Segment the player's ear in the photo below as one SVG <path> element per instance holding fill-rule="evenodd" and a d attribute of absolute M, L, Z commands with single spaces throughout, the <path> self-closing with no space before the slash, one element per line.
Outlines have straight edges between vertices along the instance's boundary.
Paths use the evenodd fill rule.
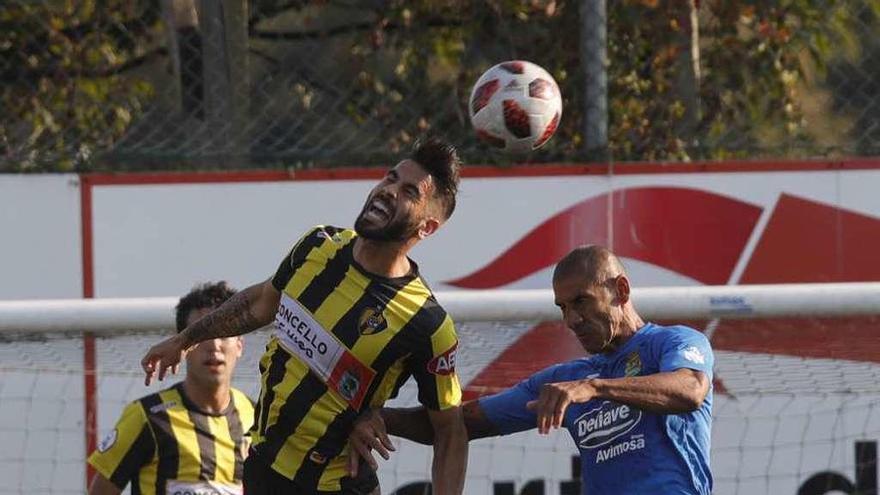
<path fill-rule="evenodd" d="M 618 300 L 621 305 L 625 304 L 629 301 L 631 289 L 630 284 L 626 275 L 621 274 L 616 277 L 613 282 L 616 290 Z"/>
<path fill-rule="evenodd" d="M 241 336 L 237 336 L 236 339 L 236 345 L 235 343 L 237 357 L 241 357 L 243 355 L 244 341 L 243 337 Z"/>
<path fill-rule="evenodd" d="M 421 241 L 434 233 L 440 227 L 441 223 L 437 218 L 433 217 L 428 217 L 422 221 L 418 231 L 418 235 Z"/>

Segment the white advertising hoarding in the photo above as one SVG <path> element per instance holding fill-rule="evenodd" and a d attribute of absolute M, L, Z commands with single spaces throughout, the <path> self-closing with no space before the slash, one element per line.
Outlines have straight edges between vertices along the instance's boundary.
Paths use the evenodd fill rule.
<path fill-rule="evenodd" d="M 547 288 L 554 260 L 576 245 L 591 242 L 607 244 L 624 258 L 635 286 L 880 280 L 880 197 L 873 191 L 880 180 L 880 167 L 839 170 L 808 164 L 800 169 L 708 168 L 696 166 L 662 174 L 662 169 L 600 175 L 553 167 L 543 175 L 521 170 L 465 174 L 454 218 L 430 239 L 412 253 L 434 290 Z M 325 179 L 293 180 L 282 173 L 265 179 L 248 174 L 121 176 L 90 182 L 88 239 L 81 239 L 79 193 L 72 176 L 66 182 L 0 177 L 0 191 L 20 191 L 0 200 L 21 212 L 0 217 L 0 225 L 19 236 L 9 247 L 7 298 L 72 297 L 83 284 L 80 246 L 89 246 L 92 269 L 85 274 L 97 297 L 171 296 L 185 293 L 195 282 L 225 279 L 240 288 L 269 277 L 297 237 L 314 224 L 351 225 L 378 174 L 361 172 Z M 761 331 L 728 321 L 702 322 L 717 351 L 713 468 L 717 493 L 814 493 L 811 481 L 846 490 L 870 486 L 869 469 L 855 470 L 857 457 L 864 467 L 880 432 L 880 389 L 880 362 L 876 346 L 852 345 L 853 340 L 876 338 L 877 323 L 858 320 L 838 327 L 833 323 L 777 322 Z M 573 488 L 572 443 L 563 433 L 545 438 L 530 433 L 472 444 L 467 493 L 566 495 Z M 499 366 L 518 370 L 515 355 L 538 348 L 520 368 L 522 377 L 547 364 L 578 354 L 572 341 L 541 341 L 541 327 L 464 325 L 460 330 L 459 372 L 470 396 L 479 388 L 508 386 L 513 378 L 492 372 Z M 97 424 L 100 435 L 109 430 L 125 403 L 158 388 L 143 389 L 135 368 L 152 337 L 98 340 Z M 394 459 L 379 471 L 385 493 L 412 493 L 429 475 L 430 449 L 402 442 Z M 266 335 L 249 336 L 245 359 L 239 364 L 237 383 L 250 394 L 257 392 L 256 366 Z M 41 263 L 53 269 L 59 280 L 48 290 L 32 275 Z M 74 461 L 59 463 L 65 486 L 82 482 Z M 0 468 L 24 486 L 31 475 L 5 465 Z M 82 439 L 70 438 L 61 450 L 82 452 Z M 407 385 L 397 403 L 413 404 L 415 391 Z M 1 415 L 17 414 L 7 405 Z"/>

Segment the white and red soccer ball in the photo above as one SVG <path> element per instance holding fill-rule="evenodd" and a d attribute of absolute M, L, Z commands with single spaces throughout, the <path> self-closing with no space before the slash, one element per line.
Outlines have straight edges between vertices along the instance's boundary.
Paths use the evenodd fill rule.
<path fill-rule="evenodd" d="M 550 74 L 539 66 L 527 61 L 506 61 L 498 64 L 487 70 L 479 79 L 472 90 L 468 106 L 470 118 L 478 137 L 495 147 L 512 153 L 525 153 L 544 145 L 556 131 L 561 118 L 562 102 L 558 85 Z"/>

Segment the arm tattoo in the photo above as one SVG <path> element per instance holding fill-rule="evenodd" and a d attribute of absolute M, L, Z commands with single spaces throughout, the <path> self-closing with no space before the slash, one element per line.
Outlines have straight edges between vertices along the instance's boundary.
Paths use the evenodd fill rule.
<path fill-rule="evenodd" d="M 251 308 L 258 295 L 256 292 L 260 290 L 255 287 L 249 287 L 234 295 L 215 310 L 205 316 L 186 329 L 183 333 L 187 343 L 191 345 L 210 339 L 236 336 L 248 333 L 265 325 L 258 320 L 252 313 Z"/>

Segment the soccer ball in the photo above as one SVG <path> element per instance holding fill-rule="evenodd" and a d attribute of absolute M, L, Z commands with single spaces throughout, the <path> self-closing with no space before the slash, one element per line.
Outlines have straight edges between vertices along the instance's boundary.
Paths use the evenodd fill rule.
<path fill-rule="evenodd" d="M 478 137 L 495 147 L 514 153 L 525 153 L 544 145 L 556 131 L 561 117 L 562 105 L 560 91 L 553 77 L 541 67 L 528 61 L 508 61 L 497 64 L 485 72 L 474 86 L 469 99 L 469 115 Z"/>

